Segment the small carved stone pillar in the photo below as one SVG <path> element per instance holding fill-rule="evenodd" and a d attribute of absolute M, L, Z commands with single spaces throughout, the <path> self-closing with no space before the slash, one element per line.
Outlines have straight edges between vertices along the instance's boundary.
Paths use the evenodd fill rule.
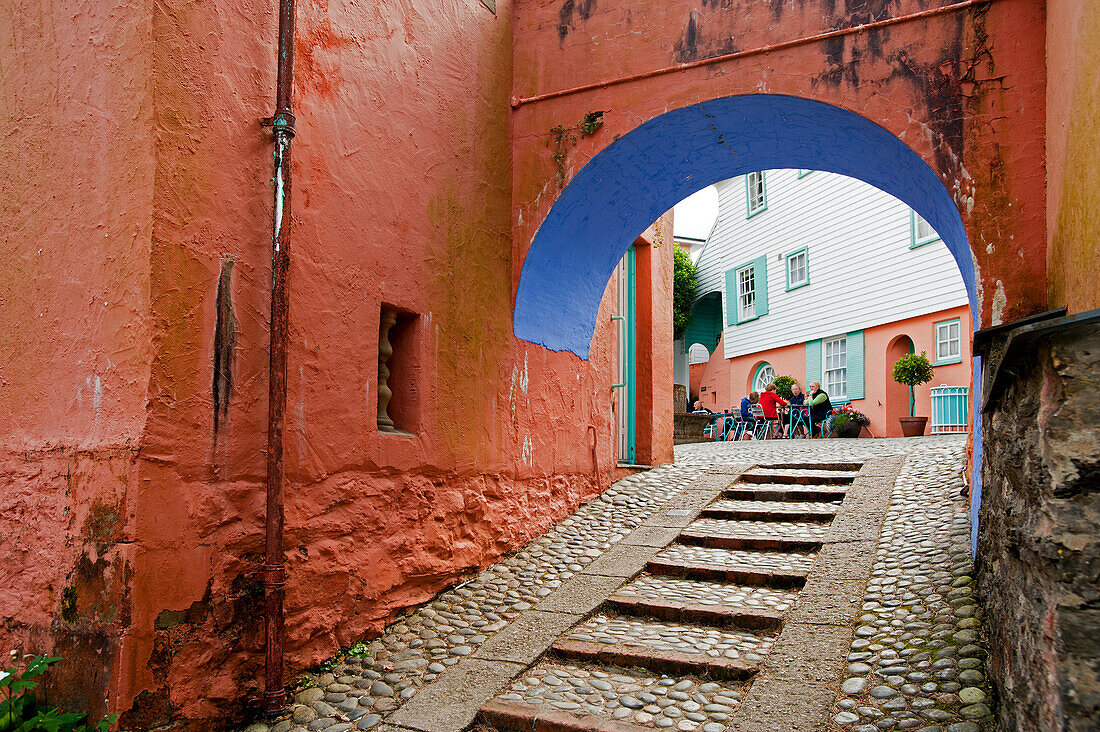
<path fill-rule="evenodd" d="M 380 322 L 378 357 L 377 417 L 377 427 L 380 432 L 395 432 L 394 422 L 388 415 L 387 408 L 392 396 L 392 391 L 387 384 L 390 373 L 387 363 L 393 352 L 389 337 L 390 330 L 396 322 L 396 314 L 391 310 L 383 308 L 381 311 Z"/>

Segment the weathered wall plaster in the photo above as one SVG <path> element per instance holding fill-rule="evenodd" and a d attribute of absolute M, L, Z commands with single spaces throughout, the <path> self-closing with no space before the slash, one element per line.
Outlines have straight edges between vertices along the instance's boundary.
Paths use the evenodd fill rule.
<path fill-rule="evenodd" d="M 1048 181 L 1047 214 L 1049 284 L 1050 308 L 1067 307 L 1072 314 L 1100 307 L 1100 281 L 1096 275 L 1100 270 L 1100 189 L 1090 172 L 1100 169 L 1100 94 L 1100 6 L 1088 0 L 1047 0 L 1047 76 L 1059 82 L 1047 87 L 1047 169 Z"/>
<path fill-rule="evenodd" d="M 897 136 L 929 165 L 959 210 L 972 250 L 979 325 L 992 322 L 992 302 L 981 298 L 1001 280 L 1008 299 L 999 315 L 1007 321 L 1045 308 L 1046 294 L 1040 286 L 1045 272 L 1044 199 L 1034 194 L 1044 187 L 1043 140 L 1045 76 L 1033 61 L 1043 57 L 1043 38 L 1033 30 L 1045 21 L 1041 0 L 999 0 L 990 5 L 882 29 L 522 105 L 514 116 L 514 199 L 517 247 L 526 247 L 552 215 L 563 177 L 567 185 L 597 154 L 664 113 L 722 97 L 756 93 L 791 95 L 824 102 L 854 112 Z M 802 3 L 651 3 L 639 0 L 611 5 L 529 2 L 517 2 L 515 97 L 527 97 L 732 52 L 751 49 L 939 5 L 919 0 L 860 3 L 859 10 L 825 0 Z M 613 168 L 585 181 L 585 191 L 597 192 L 603 209 L 610 188 L 623 188 L 613 202 L 628 211 L 668 193 L 632 170 L 617 176 Z M 558 162 L 547 137 L 554 126 L 573 122 L 593 110 L 603 111 L 604 125 L 597 134 L 583 138 Z M 566 325 L 545 340 L 536 329 L 525 336 L 561 348 L 578 348 L 583 338 L 572 338 Z M 682 179 L 686 193 L 715 181 Z M 806 152 L 777 148 L 773 160 Z M 517 328 L 528 320 L 517 302 Z M 583 319 L 567 309 L 569 323 Z M 547 248 L 563 243 L 550 235 Z"/>

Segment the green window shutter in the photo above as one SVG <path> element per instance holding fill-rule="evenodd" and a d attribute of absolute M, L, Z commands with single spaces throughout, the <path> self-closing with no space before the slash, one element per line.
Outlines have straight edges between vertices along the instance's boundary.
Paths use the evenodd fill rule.
<path fill-rule="evenodd" d="M 864 331 L 860 330 L 846 334 L 846 365 L 848 396 L 849 400 L 861 399 L 865 398 L 864 361 Z"/>
<path fill-rule="evenodd" d="M 806 376 L 804 385 L 808 391 L 808 386 L 812 381 L 820 382 L 822 378 L 822 342 L 819 338 L 818 340 L 806 342 Z"/>
<path fill-rule="evenodd" d="M 737 298 L 737 284 L 736 269 L 731 269 L 726 271 L 725 275 L 726 289 L 726 325 L 734 325 L 738 323 Z"/>
<path fill-rule="evenodd" d="M 768 292 L 766 255 L 757 258 L 753 263 L 756 294 L 756 317 L 768 314 Z"/>

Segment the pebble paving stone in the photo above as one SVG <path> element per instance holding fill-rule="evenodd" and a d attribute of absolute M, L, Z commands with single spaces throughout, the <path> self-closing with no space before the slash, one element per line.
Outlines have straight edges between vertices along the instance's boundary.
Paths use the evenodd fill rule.
<path fill-rule="evenodd" d="M 642 574 L 616 591 L 613 596 L 618 598 L 659 601 L 663 600 L 695 605 L 728 606 L 738 606 L 786 611 L 792 607 L 798 596 L 797 592 L 765 587 L 749 586 L 718 582 L 708 582 Z"/>
<path fill-rule="evenodd" d="M 762 571 L 779 571 L 804 574 L 810 569 L 817 554 L 809 552 L 776 552 L 740 550 L 672 544 L 656 555 L 657 560 L 681 564 L 712 566 L 719 568 L 740 567 Z"/>
<path fill-rule="evenodd" d="M 973 595 L 973 559 L 970 552 L 970 529 L 967 500 L 959 496 L 966 462 L 962 443 L 922 450 L 911 455 L 897 478 L 851 648 L 846 675 L 832 721 L 836 728 L 864 732 L 875 730 L 907 730 L 969 732 L 992 729 L 979 606 Z"/>
<path fill-rule="evenodd" d="M 832 515 L 836 513 L 840 506 L 841 501 L 813 502 L 801 502 L 793 501 L 785 502 L 721 499 L 714 502 L 707 507 L 707 511 L 737 511 L 767 513 L 775 515 L 784 514 L 809 514 Z"/>
<path fill-rule="evenodd" d="M 674 677 L 606 666 L 584 666 L 544 661 L 530 669 L 513 683 L 507 691 L 496 698 L 501 701 L 516 702 L 567 711 L 577 716 L 594 715 L 644 727 L 692 730 L 708 724 L 718 724 L 722 729 L 739 706 L 747 684 L 729 681 L 718 682 L 689 677 Z"/>
<path fill-rule="evenodd" d="M 728 538 L 752 538 L 818 541 L 823 538 L 828 529 L 827 525 L 819 523 L 726 520 L 711 518 L 698 518 L 686 528 L 691 534 Z"/>
<path fill-rule="evenodd" d="M 837 730 L 917 729 L 923 732 L 980 732 L 989 718 L 990 691 L 986 681 L 980 610 L 972 597 L 966 502 L 958 497 L 965 442 L 958 435 L 931 438 L 768 441 L 684 445 L 676 447 L 676 463 L 626 477 L 528 545 L 392 622 L 381 636 L 330 663 L 331 671 L 304 676 L 285 719 L 254 725 L 250 732 L 389 730 L 396 712 L 458 664 L 485 663 L 469 657 L 485 642 L 662 511 L 678 507 L 665 503 L 703 477 L 735 476 L 755 464 L 753 482 L 737 483 L 738 488 L 768 491 L 766 502 L 729 492 L 712 506 L 761 510 L 785 503 L 790 512 L 836 510 L 841 502 L 813 494 L 845 491 L 854 471 L 790 468 L 785 465 L 856 463 L 877 457 L 909 456 L 897 482 L 852 647 L 841 697 L 822 722 Z M 537 661 L 505 686 L 497 700 L 546 705 L 563 714 L 592 714 L 644 727 L 719 732 L 731 725 L 752 682 L 719 681 L 550 658 Z M 769 634 L 596 612 L 563 636 L 599 644 L 633 645 L 759 664 L 776 639 Z M 614 592 L 620 597 L 784 611 L 796 601 L 798 591 L 668 576 L 643 573 Z M 727 549 L 674 543 L 656 552 L 658 562 L 803 575 L 811 570 L 817 552 Z M 821 536 L 829 517 L 785 521 L 777 515 L 761 520 L 695 519 L 694 529 L 751 531 L 767 536 Z M 808 484 L 767 479 L 780 474 L 808 480 Z"/>
<path fill-rule="evenodd" d="M 690 654 L 696 654 L 759 662 L 774 642 L 774 638 L 743 631 L 713 628 L 690 624 L 675 623 L 598 613 L 565 634 L 563 638 L 567 640 Z"/>

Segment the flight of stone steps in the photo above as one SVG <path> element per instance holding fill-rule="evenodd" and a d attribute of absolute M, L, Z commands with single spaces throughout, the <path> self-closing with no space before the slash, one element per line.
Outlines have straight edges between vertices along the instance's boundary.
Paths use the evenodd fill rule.
<path fill-rule="evenodd" d="M 785 614 L 794 607 L 824 537 L 861 463 L 763 465 L 745 473 L 702 510 L 681 513 L 692 518 L 671 544 L 656 552 L 642 571 L 613 591 L 595 611 L 558 638 L 547 653 L 480 709 L 479 725 L 500 730 L 547 732 L 586 731 L 626 732 L 643 729 L 721 732 L 733 717 L 782 628 Z"/>

